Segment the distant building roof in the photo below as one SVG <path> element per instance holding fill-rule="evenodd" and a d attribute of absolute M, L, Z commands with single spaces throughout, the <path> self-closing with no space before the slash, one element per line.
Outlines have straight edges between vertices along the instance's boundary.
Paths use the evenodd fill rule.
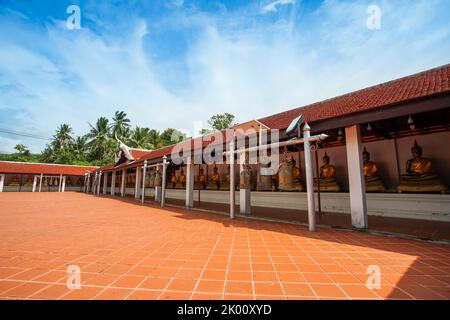
<path fill-rule="evenodd" d="M 7 173 L 18 174 L 22 173 L 27 174 L 36 174 L 59 175 L 59 174 L 66 175 L 83 175 L 87 172 L 96 170 L 99 167 L 91 166 L 85 166 L 71 165 L 59 164 L 37 163 L 18 162 L 6 161 L 0 161 L 0 173 Z"/>

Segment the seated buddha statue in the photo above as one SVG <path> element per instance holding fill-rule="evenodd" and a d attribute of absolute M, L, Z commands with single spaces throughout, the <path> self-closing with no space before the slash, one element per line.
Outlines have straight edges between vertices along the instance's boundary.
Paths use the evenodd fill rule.
<path fill-rule="evenodd" d="M 251 166 L 248 164 L 243 164 L 242 170 L 240 173 L 240 177 L 239 190 L 244 189 L 252 190 L 253 189 L 252 182 L 252 177 Z"/>
<path fill-rule="evenodd" d="M 293 160 L 293 170 L 295 189 L 297 191 L 303 191 L 303 188 L 301 180 L 301 172 L 300 168 L 296 166 L 296 162 L 295 159 L 291 159 Z"/>
<path fill-rule="evenodd" d="M 177 189 L 185 189 L 186 185 L 186 177 L 182 168 L 180 171 L 179 177 L 178 175 L 178 180 L 175 187 Z"/>
<path fill-rule="evenodd" d="M 200 168 L 199 173 L 197 184 L 197 187 L 199 184 L 200 189 L 203 190 L 206 188 L 206 176 L 205 176 L 203 168 Z"/>
<path fill-rule="evenodd" d="M 176 175 L 175 172 L 172 172 L 170 179 L 170 184 L 169 182 L 168 188 L 176 189 L 175 188 L 175 187 L 177 183 L 178 180 Z"/>
<path fill-rule="evenodd" d="M 161 172 L 159 168 L 159 166 L 156 170 L 154 178 L 154 186 L 157 187 L 161 187 L 162 185 L 162 179 Z"/>
<path fill-rule="evenodd" d="M 149 178 L 147 184 L 147 186 L 151 188 L 154 187 L 155 183 L 155 174 L 154 172 L 150 172 Z"/>
<path fill-rule="evenodd" d="M 269 173 L 268 171 L 270 167 L 270 163 L 266 163 L 268 164 L 262 164 L 259 170 L 259 182 L 257 188 L 258 191 L 272 191 L 274 187 L 273 181 L 272 174 L 263 174 L 265 173 Z"/>
<path fill-rule="evenodd" d="M 230 168 L 231 167 L 227 166 L 227 172 L 224 179 L 221 181 L 220 186 L 220 190 L 230 190 Z"/>
<path fill-rule="evenodd" d="M 385 192 L 385 187 L 379 175 L 379 170 L 378 165 L 374 162 L 370 160 L 370 153 L 364 147 L 363 156 L 363 171 L 365 180 L 366 192 Z"/>
<path fill-rule="evenodd" d="M 33 186 L 33 178 L 30 176 L 28 176 L 28 177 L 24 185 L 24 186 L 29 187 Z"/>
<path fill-rule="evenodd" d="M 433 172 L 432 163 L 430 159 L 422 157 L 423 150 L 415 140 L 414 146 L 410 149 L 414 158 L 407 160 L 406 167 L 406 174 L 400 176 L 400 182 L 397 188 L 398 192 L 438 192 L 445 193 L 447 188 L 440 180 L 439 176 Z"/>
<path fill-rule="evenodd" d="M 13 176 L 9 184 L 7 185 L 10 186 L 20 186 L 20 182 L 18 176 Z"/>
<path fill-rule="evenodd" d="M 294 159 L 291 157 L 285 156 L 285 157 L 282 161 L 279 166 L 278 175 L 278 190 L 281 191 L 295 191 L 294 167 Z"/>
<path fill-rule="evenodd" d="M 219 190 L 220 186 L 220 175 L 218 171 L 218 168 L 215 166 L 213 170 L 213 173 L 210 178 L 206 187 L 207 190 Z"/>
<path fill-rule="evenodd" d="M 340 187 L 337 181 L 336 176 L 336 168 L 332 165 L 330 165 L 330 159 L 326 152 L 323 158 L 323 164 L 320 168 L 320 177 L 315 179 L 314 186 L 315 190 L 317 190 L 317 184 L 320 183 L 320 191 L 331 191 L 338 192 L 340 191 Z"/>

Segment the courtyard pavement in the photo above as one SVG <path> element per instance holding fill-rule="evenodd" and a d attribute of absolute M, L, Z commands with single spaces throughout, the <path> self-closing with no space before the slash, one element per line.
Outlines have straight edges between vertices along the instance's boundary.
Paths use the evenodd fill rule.
<path fill-rule="evenodd" d="M 320 228 L 312 234 L 303 226 L 238 218 L 233 221 L 223 215 L 173 208 L 160 208 L 151 204 L 142 205 L 131 199 L 101 197 L 80 193 L 69 192 L 65 193 L 0 193 L 0 298 L 5 299 L 450 299 L 450 245 L 440 244 L 325 228 Z M 80 269 L 81 289 L 68 289 L 66 280 L 78 278 L 67 271 Z M 380 273 L 378 288 L 375 281 L 378 269 Z M 366 286 L 368 280 L 375 288 Z"/>

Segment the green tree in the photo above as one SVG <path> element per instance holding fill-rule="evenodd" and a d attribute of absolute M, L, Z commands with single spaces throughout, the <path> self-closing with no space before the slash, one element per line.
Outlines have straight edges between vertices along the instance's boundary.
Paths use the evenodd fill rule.
<path fill-rule="evenodd" d="M 117 137 L 116 136 L 120 139 L 127 138 L 129 133 L 129 129 L 131 125 L 129 120 L 131 119 L 127 118 L 127 114 L 123 111 L 116 111 L 115 114 L 112 119 L 112 124 L 108 127 L 111 131 L 113 137 Z"/>
<path fill-rule="evenodd" d="M 66 149 L 68 148 L 73 140 L 72 134 L 73 132 L 71 127 L 67 124 L 61 124 L 57 129 L 55 134 L 53 138 L 52 144 L 55 150 Z"/>
<path fill-rule="evenodd" d="M 13 148 L 16 150 L 17 150 L 20 156 L 28 156 L 30 153 L 29 149 L 25 146 L 22 144 L 18 144 Z"/>
<path fill-rule="evenodd" d="M 233 122 L 235 118 L 236 117 L 232 114 L 228 113 L 225 113 L 221 114 L 217 114 L 211 117 L 208 121 L 209 126 L 212 128 L 219 131 L 232 127 L 234 125 Z"/>
<path fill-rule="evenodd" d="M 136 126 L 136 127 L 132 132 L 129 139 L 130 145 L 130 147 L 138 148 L 143 149 L 153 149 L 154 147 L 151 142 L 150 132 L 150 128 L 143 128 Z"/>
<path fill-rule="evenodd" d="M 159 137 L 157 145 L 158 148 L 165 146 L 166 146 L 181 142 L 187 138 L 185 134 L 184 134 L 180 131 L 173 128 L 169 128 L 165 130 L 159 135 Z"/>
<path fill-rule="evenodd" d="M 91 159 L 94 160 L 102 159 L 108 156 L 110 152 L 109 148 L 112 146 L 108 143 L 110 139 L 109 132 L 109 125 L 108 127 L 109 120 L 105 117 L 100 117 L 96 122 L 95 126 L 88 124 L 91 128 L 89 133 L 86 135 L 89 140 L 87 144 L 89 146 Z"/>
<path fill-rule="evenodd" d="M 210 128 L 206 129 L 201 129 L 199 133 L 203 135 L 209 134 L 214 132 L 215 131 L 219 131 L 230 128 L 234 125 L 236 124 L 233 122 L 235 118 L 236 117 L 232 114 L 228 113 L 225 113 L 221 114 L 217 114 L 211 117 L 208 121 Z"/>

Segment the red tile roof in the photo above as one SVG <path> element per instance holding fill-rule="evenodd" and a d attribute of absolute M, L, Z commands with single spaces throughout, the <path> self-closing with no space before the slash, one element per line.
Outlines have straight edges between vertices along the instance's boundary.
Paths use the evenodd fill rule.
<path fill-rule="evenodd" d="M 444 93 L 450 93 L 450 64 L 443 66 L 371 87 L 319 102 L 280 113 L 257 120 L 272 129 L 285 129 L 296 116 L 303 114 L 308 122 L 320 121 L 383 107 Z M 136 157 L 134 153 L 135 161 L 130 163 L 122 164 L 116 167 L 109 165 L 98 169 L 98 171 L 129 167 L 133 167 L 135 163 L 141 163 L 145 160 L 161 159 L 164 155 L 170 155 L 173 148 L 177 145 L 170 145 L 156 150 L 146 151 L 140 151 L 143 153 Z M 203 136 L 202 146 L 203 148 L 211 142 L 204 140 L 206 136 Z M 191 143 L 191 148 L 193 149 L 195 138 L 182 143 Z M 222 131 L 223 138 L 225 139 L 225 131 Z"/>
<path fill-rule="evenodd" d="M 22 173 L 27 174 L 41 174 L 60 175 L 58 174 L 80 176 L 84 174 L 89 171 L 93 171 L 97 169 L 97 167 L 91 166 L 83 166 L 69 165 L 57 164 L 35 163 L 16 162 L 4 161 L 0 161 L 0 173 L 11 173 L 18 174 Z"/>
<path fill-rule="evenodd" d="M 319 102 L 280 113 L 260 119 L 258 120 L 272 129 L 285 129 L 294 118 L 300 114 L 304 115 L 307 122 L 314 122 L 379 108 L 431 96 L 450 92 L 450 64 L 443 66 L 371 87 Z"/>

